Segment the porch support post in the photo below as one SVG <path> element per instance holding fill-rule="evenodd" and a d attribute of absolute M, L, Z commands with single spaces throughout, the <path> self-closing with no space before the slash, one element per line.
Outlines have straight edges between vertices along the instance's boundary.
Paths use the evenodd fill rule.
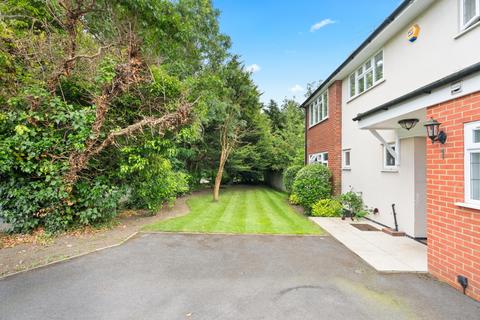
<path fill-rule="evenodd" d="M 391 147 L 379 133 L 374 129 L 369 129 L 369 130 L 385 147 L 388 152 L 389 152 L 391 156 L 395 158 L 395 162 L 398 166 L 400 164 L 400 160 L 399 153 L 393 149 Z M 400 149 L 399 148 L 399 139 L 397 134 L 396 136 L 396 150 Z"/>

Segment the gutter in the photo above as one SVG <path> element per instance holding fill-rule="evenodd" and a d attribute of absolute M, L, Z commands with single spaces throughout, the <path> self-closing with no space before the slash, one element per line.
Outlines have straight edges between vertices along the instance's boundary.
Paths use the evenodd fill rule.
<path fill-rule="evenodd" d="M 396 105 L 406 101 L 417 97 L 423 94 L 430 94 L 433 90 L 438 88 L 455 82 L 464 78 L 465 77 L 475 73 L 480 72 L 480 63 L 477 63 L 443 78 L 429 84 L 404 95 L 399 97 L 379 106 L 372 109 L 366 112 L 357 114 L 353 121 L 359 121 L 365 118 L 380 112 L 388 110 Z"/>
<path fill-rule="evenodd" d="M 375 29 L 370 35 L 350 56 L 315 90 L 302 104 L 299 108 L 304 108 L 309 100 L 323 89 L 334 77 L 370 43 L 387 27 L 415 0 L 404 0 L 394 11 L 394 12 L 387 17 L 378 28 Z"/>

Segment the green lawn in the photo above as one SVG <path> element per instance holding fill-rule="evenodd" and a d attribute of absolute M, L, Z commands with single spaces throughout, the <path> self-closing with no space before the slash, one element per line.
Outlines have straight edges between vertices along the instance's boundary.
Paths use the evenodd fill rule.
<path fill-rule="evenodd" d="M 192 211 L 185 216 L 174 218 L 149 225 L 143 229 L 147 231 L 197 232 L 214 233 L 268 234 L 324 234 L 322 230 L 315 224 L 294 211 L 288 204 L 286 194 L 262 187 L 235 187 L 221 190 L 220 201 L 215 203 L 210 193 L 194 196 L 186 202 Z"/>

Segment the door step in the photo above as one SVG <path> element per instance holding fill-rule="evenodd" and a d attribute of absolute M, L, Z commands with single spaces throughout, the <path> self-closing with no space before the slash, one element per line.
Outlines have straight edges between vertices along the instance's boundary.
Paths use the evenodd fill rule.
<path fill-rule="evenodd" d="M 392 236 L 396 237 L 400 237 L 405 236 L 405 232 L 393 230 L 393 229 L 385 227 L 386 228 L 382 228 L 382 231 Z"/>

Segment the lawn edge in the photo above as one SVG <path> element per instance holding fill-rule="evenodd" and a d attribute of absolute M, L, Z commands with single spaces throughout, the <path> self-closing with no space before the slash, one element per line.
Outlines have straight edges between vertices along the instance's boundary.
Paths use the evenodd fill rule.
<path fill-rule="evenodd" d="M 298 237 L 331 237 L 331 235 L 324 231 L 323 233 L 315 234 L 293 234 L 271 233 L 237 233 L 215 232 L 203 232 L 181 231 L 156 231 L 140 230 L 139 233 L 146 234 L 169 234 L 192 235 L 215 235 L 238 236 L 275 236 Z"/>
<path fill-rule="evenodd" d="M 271 236 L 330 236 L 330 234 L 310 219 L 310 217 L 305 215 L 302 208 L 296 205 L 292 205 L 288 200 L 288 194 L 287 193 L 268 186 L 261 186 L 260 188 L 270 189 L 283 194 L 287 196 L 284 200 L 285 204 L 297 215 L 302 219 L 306 220 L 314 225 L 320 230 L 320 234 L 293 234 L 271 233 L 239 233 L 217 232 L 204 232 L 182 231 L 168 231 L 152 230 L 148 230 L 148 227 L 153 225 L 157 223 L 162 223 L 172 219 L 179 218 L 177 217 L 171 217 L 164 220 L 149 224 L 146 225 L 139 229 L 138 233 L 149 233 L 156 234 L 154 233 L 176 234 L 174 233 L 182 234 L 186 234 L 199 235 L 203 234 L 210 235 L 243 235 L 264 236 L 262 235 Z M 189 210 L 185 215 L 191 214 L 192 209 L 189 203 L 193 196 L 201 196 L 205 190 L 203 190 L 197 194 L 190 194 L 186 200 L 186 204 Z"/>

